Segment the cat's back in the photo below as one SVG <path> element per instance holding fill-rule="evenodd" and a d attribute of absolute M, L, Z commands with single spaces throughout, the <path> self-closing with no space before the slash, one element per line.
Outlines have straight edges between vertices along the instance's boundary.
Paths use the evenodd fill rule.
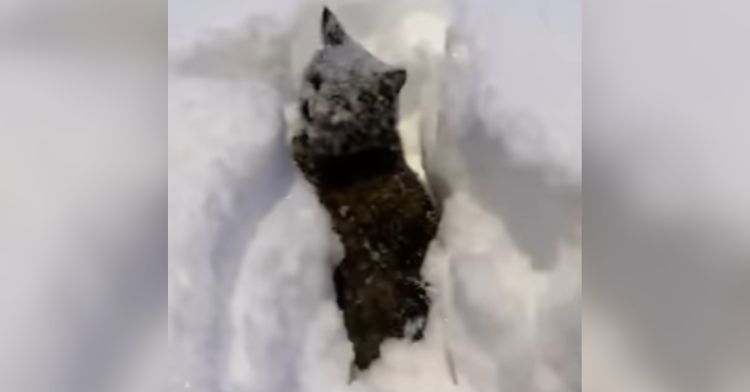
<path fill-rule="evenodd" d="M 321 191 L 320 196 L 322 202 L 331 215 L 334 228 L 340 235 L 345 247 L 350 250 L 362 247 L 362 241 L 365 237 L 371 247 L 380 247 L 372 251 L 383 253 L 389 252 L 396 253 L 400 260 L 408 262 L 402 258 L 420 260 L 423 252 L 437 230 L 438 214 L 430 197 L 416 174 L 406 166 L 399 171 L 386 176 L 377 176 L 355 182 L 346 186 L 329 188 Z"/>

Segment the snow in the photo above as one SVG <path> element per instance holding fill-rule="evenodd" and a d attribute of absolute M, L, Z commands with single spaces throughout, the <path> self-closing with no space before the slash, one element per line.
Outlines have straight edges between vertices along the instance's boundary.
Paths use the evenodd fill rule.
<path fill-rule="evenodd" d="M 442 89 L 439 126 L 424 133 L 426 171 L 438 194 L 447 199 L 439 240 L 447 255 L 444 287 L 439 287 L 448 297 L 447 340 L 455 357 L 458 373 L 476 390 L 574 391 L 581 389 L 581 309 L 581 234 L 580 217 L 581 177 L 580 2 L 507 2 L 494 4 L 468 1 L 456 5 L 456 19 L 448 34 L 447 59 L 442 70 Z"/>
<path fill-rule="evenodd" d="M 580 300 L 581 294 L 580 181 L 580 2 L 545 2 L 532 6 L 497 7 L 496 14 L 508 22 L 522 18 L 533 23 L 504 25 L 503 34 L 523 33 L 528 52 L 515 51 L 510 38 L 493 43 L 488 36 L 498 25 L 487 19 L 484 2 L 451 3 L 427 1 L 336 2 L 330 5 L 353 36 L 385 61 L 406 66 L 410 76 L 402 99 L 402 127 L 410 163 L 419 169 L 424 156 L 428 177 L 437 182 L 445 216 L 426 261 L 425 276 L 431 281 L 434 304 L 424 340 L 417 343 L 386 341 L 382 359 L 349 384 L 351 351 L 331 288 L 330 271 L 342 252 L 312 191 L 291 166 L 284 143 L 286 131 L 294 126 L 294 116 L 281 116 L 293 105 L 299 73 L 318 44 L 319 4 L 285 1 L 278 9 L 265 2 L 206 4 L 191 2 L 170 4 L 169 165 L 169 350 L 172 357 L 169 390 L 228 391 L 580 391 Z M 467 60 L 445 62 L 444 45 L 452 24 L 454 50 L 463 50 Z M 454 98 L 476 97 L 455 107 L 436 98 L 442 89 Z M 522 67 L 529 60 L 550 62 L 555 72 Z M 477 100 L 488 95 L 506 95 L 503 99 Z M 459 9 L 455 23 L 450 18 L 454 5 Z M 529 85 L 528 94 L 518 95 L 523 85 Z M 507 69 L 502 57 L 515 60 Z M 482 77 L 492 78 L 492 84 L 479 83 Z"/>

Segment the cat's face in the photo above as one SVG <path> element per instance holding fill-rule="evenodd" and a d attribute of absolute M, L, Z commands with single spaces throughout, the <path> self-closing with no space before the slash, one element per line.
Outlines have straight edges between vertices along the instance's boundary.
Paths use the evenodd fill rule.
<path fill-rule="evenodd" d="M 328 138 L 337 142 L 346 143 L 370 137 L 377 137 L 379 132 L 394 131 L 397 119 L 398 97 L 399 92 L 406 80 L 406 74 L 404 70 L 389 66 L 372 55 L 350 38 L 330 11 L 325 10 L 323 15 L 322 32 L 324 47 L 318 51 L 305 72 L 301 97 L 300 109 L 303 120 L 308 124 L 313 138 Z"/>

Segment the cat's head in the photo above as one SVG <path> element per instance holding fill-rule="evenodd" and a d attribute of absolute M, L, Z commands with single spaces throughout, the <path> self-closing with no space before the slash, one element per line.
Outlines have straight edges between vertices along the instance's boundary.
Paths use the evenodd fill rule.
<path fill-rule="evenodd" d="M 407 78 L 405 70 L 387 64 L 375 57 L 349 36 L 333 13 L 326 8 L 322 13 L 321 30 L 323 48 L 316 53 L 305 72 L 301 93 L 300 111 L 309 136 L 317 143 L 328 143 L 333 152 L 347 152 L 380 146 L 396 136 L 396 124 L 398 117 L 398 95 Z"/>

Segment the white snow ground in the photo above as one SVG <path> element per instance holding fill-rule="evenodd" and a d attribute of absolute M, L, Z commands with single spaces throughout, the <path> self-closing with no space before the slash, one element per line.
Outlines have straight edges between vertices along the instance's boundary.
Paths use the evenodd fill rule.
<path fill-rule="evenodd" d="M 294 97 L 294 83 L 316 45 L 320 5 L 298 1 L 202 3 L 190 0 L 170 3 L 169 164 L 169 390 L 289 392 L 304 391 L 576 391 L 581 389 L 580 85 L 580 2 L 514 2 L 487 12 L 484 1 L 462 2 L 459 7 L 438 1 L 333 2 L 332 6 L 350 31 L 378 55 L 409 67 L 410 79 L 402 104 L 404 133 L 414 166 L 424 157 L 428 176 L 435 182 L 446 215 L 426 262 L 425 272 L 434 285 L 435 304 L 425 340 L 418 343 L 390 342 L 385 345 L 383 359 L 348 385 L 350 349 L 332 294 L 329 270 L 340 251 L 310 188 L 296 173 L 285 150 L 285 109 Z M 444 62 L 446 28 L 452 24 L 450 61 Z M 528 61 L 544 61 L 555 73 L 524 66 Z M 513 50 L 513 34 L 527 43 L 524 51 Z M 450 367 L 455 368 L 459 383 L 452 382 Z M 441 102 L 439 95 L 458 100 Z M 499 25 L 489 15 L 508 23 Z"/>

